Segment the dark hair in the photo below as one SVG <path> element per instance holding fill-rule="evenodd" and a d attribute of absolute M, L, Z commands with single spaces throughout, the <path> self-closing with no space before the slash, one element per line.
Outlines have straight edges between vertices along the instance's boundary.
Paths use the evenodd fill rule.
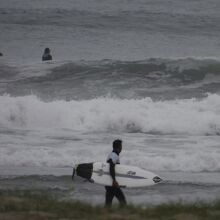
<path fill-rule="evenodd" d="M 44 52 L 46 53 L 50 53 L 50 49 L 49 48 L 45 48 Z"/>
<path fill-rule="evenodd" d="M 116 139 L 118 140 L 114 140 L 113 143 L 113 149 L 117 149 L 122 146 L 122 140 Z"/>

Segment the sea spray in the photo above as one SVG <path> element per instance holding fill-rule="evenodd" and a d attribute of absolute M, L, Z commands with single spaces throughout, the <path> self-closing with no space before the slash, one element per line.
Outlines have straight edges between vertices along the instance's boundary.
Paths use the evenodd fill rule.
<path fill-rule="evenodd" d="M 62 129 L 64 128 L 76 130 L 76 131 L 105 132 L 111 131 L 116 132 L 147 133 L 162 134 L 177 134 L 200 135 L 216 135 L 220 134 L 220 96 L 216 94 L 209 94 L 206 98 L 200 99 L 194 98 L 190 99 L 154 101 L 150 98 L 136 99 L 126 99 L 100 98 L 89 100 L 75 100 L 67 101 L 61 100 L 48 102 L 42 101 L 35 96 L 14 97 L 6 96 L 0 96 L 0 127 L 34 129 L 55 128 Z"/>

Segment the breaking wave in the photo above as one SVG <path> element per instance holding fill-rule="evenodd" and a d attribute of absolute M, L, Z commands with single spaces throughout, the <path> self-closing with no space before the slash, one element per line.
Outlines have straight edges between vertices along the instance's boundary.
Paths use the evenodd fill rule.
<path fill-rule="evenodd" d="M 170 100 L 162 101 L 154 101 L 150 98 L 136 99 L 124 99 L 100 98 L 89 100 L 81 100 L 44 102 L 35 96 L 16 97 L 4 96 L 0 96 L 0 127 L 32 129 L 53 128 L 61 129 L 66 128 L 78 131 L 89 131 L 94 132 L 101 131 L 143 133 L 166 134 L 220 135 L 220 95 L 214 94 L 209 94 L 206 98 L 200 99 L 193 98 L 193 99 Z"/>

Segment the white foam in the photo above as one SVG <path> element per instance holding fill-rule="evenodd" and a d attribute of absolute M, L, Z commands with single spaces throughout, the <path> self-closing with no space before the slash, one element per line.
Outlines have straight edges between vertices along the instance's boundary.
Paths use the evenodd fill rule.
<path fill-rule="evenodd" d="M 41 129 L 66 128 L 81 131 L 86 131 L 95 132 L 100 131 L 141 132 L 150 132 L 166 134 L 180 134 L 199 135 L 220 133 L 220 96 L 216 94 L 210 94 L 207 98 L 201 99 L 193 99 L 162 101 L 153 101 L 149 98 L 134 100 L 126 100 L 106 98 L 99 98 L 91 100 L 71 101 L 61 101 L 43 102 L 35 96 L 18 97 L 0 96 L 0 126 L 10 128 Z"/>
<path fill-rule="evenodd" d="M 101 140 L 102 135 L 98 134 L 94 135 L 92 140 L 90 136 L 85 136 L 82 140 L 78 141 L 64 140 L 57 140 L 48 138 L 47 134 L 43 137 L 38 136 L 38 141 L 34 139 L 33 135 L 29 134 L 31 140 L 22 141 L 22 136 L 16 139 L 15 137 L 10 136 L 11 140 L 9 145 L 6 140 L 0 147 L 0 166 L 6 168 L 16 167 L 21 170 L 25 167 L 37 167 L 42 171 L 47 168 L 60 168 L 67 167 L 71 168 L 74 164 L 98 161 L 105 161 L 107 156 L 111 150 L 111 144 L 106 140 Z M 164 144 L 160 145 L 164 140 L 159 138 L 153 142 L 149 142 L 141 144 L 137 142 L 144 137 L 134 137 L 125 139 L 121 134 L 124 144 L 123 151 L 121 155 L 121 164 L 134 165 L 148 170 L 157 171 L 173 171 L 196 172 L 220 172 L 220 154 L 217 148 L 211 148 L 209 140 L 205 144 L 198 140 L 197 144 L 189 144 L 186 146 L 187 137 L 176 145 L 173 142 L 172 138 L 169 139 L 171 148 L 166 148 Z"/>
<path fill-rule="evenodd" d="M 35 96 L 18 97 L 0 96 L 0 127 L 1 131 L 0 156 L 0 166 L 12 167 L 14 166 L 35 167 L 61 167 L 70 166 L 74 163 L 90 162 L 95 161 L 105 161 L 106 156 L 111 149 L 111 143 L 116 137 L 123 138 L 125 149 L 122 155 L 121 162 L 125 164 L 135 165 L 150 170 L 173 171 L 189 171 L 198 172 L 205 171 L 218 172 L 220 169 L 220 154 L 218 148 L 220 137 L 214 134 L 219 133 L 220 125 L 220 96 L 212 94 L 203 99 L 194 99 L 163 101 L 153 101 L 149 98 L 137 100 L 124 100 L 108 98 L 99 98 L 91 100 L 71 101 L 63 101 L 43 102 Z M 145 134 L 145 132 L 150 133 L 155 133 L 158 135 Z M 213 136 L 206 136 L 206 134 L 213 134 Z M 171 134 L 169 135 L 159 135 L 161 134 Z"/>

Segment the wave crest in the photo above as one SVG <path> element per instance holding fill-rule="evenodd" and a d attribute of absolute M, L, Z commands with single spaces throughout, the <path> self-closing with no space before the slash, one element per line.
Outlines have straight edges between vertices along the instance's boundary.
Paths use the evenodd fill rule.
<path fill-rule="evenodd" d="M 18 97 L 0 96 L 0 127 L 15 127 L 32 129 L 43 128 L 66 128 L 81 131 L 89 131 L 94 132 L 98 131 L 125 132 L 136 132 L 160 134 L 183 134 L 216 135 L 220 135 L 220 96 L 216 94 L 209 94 L 206 98 L 200 99 L 190 99 L 163 101 L 154 101 L 150 98 L 138 99 L 123 99 L 99 98 L 91 100 L 71 101 L 59 101 L 45 102 L 34 96 Z"/>

